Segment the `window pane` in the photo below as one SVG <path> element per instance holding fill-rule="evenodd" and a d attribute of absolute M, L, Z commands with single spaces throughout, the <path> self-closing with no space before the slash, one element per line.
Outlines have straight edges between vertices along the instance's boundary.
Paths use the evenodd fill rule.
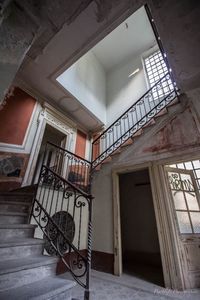
<path fill-rule="evenodd" d="M 198 179 L 199 177 L 200 179 L 200 170 L 199 169 L 195 171 Z"/>
<path fill-rule="evenodd" d="M 172 190 L 176 190 L 177 191 L 182 190 L 182 186 L 180 180 L 179 174 L 175 172 L 168 172 L 170 186 Z"/>
<path fill-rule="evenodd" d="M 160 51 L 156 51 L 156 52 L 152 54 L 144 60 L 145 65 L 150 86 L 151 87 L 158 82 L 158 80 L 164 76 L 168 71 L 164 60 Z M 163 93 L 158 95 L 156 95 L 156 99 L 165 95 L 169 93 L 169 89 L 167 90 L 163 90 Z M 168 85 L 172 84 L 171 83 L 171 80 L 169 79 Z M 171 85 L 170 89 L 173 89 L 173 86 Z"/>
<path fill-rule="evenodd" d="M 195 160 L 194 162 L 193 160 L 193 164 L 195 169 L 200 168 L 200 161 L 199 160 Z"/>
<path fill-rule="evenodd" d="M 175 209 L 180 210 L 187 210 L 186 204 L 185 201 L 183 192 L 180 192 L 172 191 L 174 201 Z"/>
<path fill-rule="evenodd" d="M 185 164 L 184 162 L 185 168 L 185 169 L 190 170 L 194 169 L 193 168 L 192 163 L 190 162 L 186 162 Z"/>
<path fill-rule="evenodd" d="M 192 222 L 193 227 L 194 229 L 194 233 L 200 233 L 200 212 L 191 212 L 190 214 Z"/>
<path fill-rule="evenodd" d="M 177 167 L 181 169 L 185 169 L 184 166 L 184 164 L 183 163 L 179 163 L 178 165 L 177 163 Z"/>
<path fill-rule="evenodd" d="M 177 211 L 177 216 L 180 232 L 181 233 L 192 233 L 192 230 L 188 214 L 187 212 L 181 212 Z"/>
<path fill-rule="evenodd" d="M 199 211 L 199 207 L 196 197 L 195 193 L 190 193 L 192 194 L 186 193 L 185 194 L 185 195 L 187 202 L 189 210 L 195 210 Z"/>
<path fill-rule="evenodd" d="M 188 174 L 180 174 L 181 179 L 182 187 L 185 191 L 194 191 L 194 188 L 192 180 L 190 175 Z"/>

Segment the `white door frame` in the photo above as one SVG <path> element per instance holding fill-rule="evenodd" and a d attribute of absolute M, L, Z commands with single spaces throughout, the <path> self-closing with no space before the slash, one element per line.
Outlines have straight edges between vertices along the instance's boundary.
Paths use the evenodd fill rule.
<path fill-rule="evenodd" d="M 33 143 L 27 168 L 26 171 L 23 181 L 22 186 L 26 186 L 32 184 L 34 174 L 39 153 L 43 137 L 45 130 L 47 124 L 58 130 L 66 135 L 66 144 L 64 148 L 68 150 L 73 152 L 75 147 L 75 139 L 76 131 L 77 131 L 75 123 L 74 123 L 65 116 L 59 112 L 54 108 L 48 104 L 46 102 L 43 109 L 40 113 L 38 120 L 38 125 L 37 129 Z"/>
<path fill-rule="evenodd" d="M 114 275 L 121 275 L 122 271 L 122 254 L 121 231 L 120 208 L 119 179 L 119 174 L 145 169 L 148 169 L 149 173 L 156 221 L 160 248 L 163 272 L 165 287 L 175 289 L 184 289 L 185 286 L 181 261 L 181 254 L 180 247 L 176 233 L 176 224 L 174 224 L 174 219 L 172 214 L 171 203 L 167 193 L 167 189 L 166 180 L 164 172 L 164 166 L 151 163 L 146 163 L 135 166 L 125 167 L 113 170 L 113 198 L 114 232 Z"/>

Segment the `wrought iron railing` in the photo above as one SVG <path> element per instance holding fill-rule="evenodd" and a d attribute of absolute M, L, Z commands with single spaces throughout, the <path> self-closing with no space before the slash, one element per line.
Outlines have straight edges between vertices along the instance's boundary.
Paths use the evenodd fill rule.
<path fill-rule="evenodd" d="M 90 176 L 91 162 L 61 147 L 50 142 L 47 142 L 44 155 L 43 164 L 48 167 L 63 178 L 66 179 L 82 190 L 88 193 L 90 192 Z"/>
<path fill-rule="evenodd" d="M 83 287 L 85 288 L 85 300 L 89 300 L 89 281 L 90 273 L 91 251 L 91 224 L 92 202 L 92 196 L 86 193 L 67 180 L 60 176 L 47 166 L 43 165 L 41 170 L 37 190 L 32 209 L 32 219 L 38 226 L 36 236 L 40 237 L 42 236 L 45 241 L 45 250 L 49 255 L 58 256 L 77 282 Z"/>
<path fill-rule="evenodd" d="M 136 102 L 128 109 L 111 125 L 101 134 L 93 141 L 92 148 L 92 169 L 96 168 L 100 164 L 139 130 L 158 114 L 162 110 L 172 101 L 176 98 L 178 92 L 171 80 L 170 73 L 167 73 L 149 90 Z"/>

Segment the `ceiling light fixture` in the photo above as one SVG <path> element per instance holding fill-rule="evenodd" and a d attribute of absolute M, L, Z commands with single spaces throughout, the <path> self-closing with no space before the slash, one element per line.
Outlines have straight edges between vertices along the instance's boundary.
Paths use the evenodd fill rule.
<path fill-rule="evenodd" d="M 140 69 L 138 68 L 132 72 L 128 77 L 130 78 L 131 77 L 140 71 Z"/>

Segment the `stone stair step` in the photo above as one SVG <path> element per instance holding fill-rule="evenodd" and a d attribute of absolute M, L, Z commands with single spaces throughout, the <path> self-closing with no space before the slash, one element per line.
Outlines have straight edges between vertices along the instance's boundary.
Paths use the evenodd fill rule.
<path fill-rule="evenodd" d="M 168 104 L 167 107 L 169 107 L 175 105 L 179 103 L 179 99 L 177 96 L 173 101 Z"/>
<path fill-rule="evenodd" d="M 5 260 L 0 262 L 0 291 L 4 291 L 13 288 L 25 285 L 25 284 L 29 284 L 36 281 L 41 280 L 49 276 L 53 276 L 55 274 L 58 258 L 43 255 L 36 257 L 30 257 L 12 260 Z"/>
<path fill-rule="evenodd" d="M 154 116 L 155 119 L 160 117 L 168 113 L 168 111 L 166 107 L 164 107 L 158 114 Z"/>
<path fill-rule="evenodd" d="M 76 285 L 73 281 L 60 278 L 56 277 L 48 277 L 48 278 L 35 282 L 31 284 L 24 285 L 23 287 L 13 288 L 9 290 L 2 292 L 0 292 L 0 299 L 5 300 L 11 300 L 15 299 L 26 300 L 28 299 L 33 300 L 71 300 L 71 289 Z"/>
<path fill-rule="evenodd" d="M 102 164 L 104 164 L 108 163 L 113 159 L 109 156 L 104 160 L 103 159 Z"/>
<path fill-rule="evenodd" d="M 145 128 L 151 126 L 153 126 L 156 122 L 154 118 L 151 119 L 151 120 L 146 123 L 143 127 Z"/>
<path fill-rule="evenodd" d="M 118 148 L 113 152 L 112 151 L 111 156 L 113 156 L 121 153 L 120 147 Z"/>
<path fill-rule="evenodd" d="M 125 147 L 130 145 L 134 143 L 133 142 L 132 138 L 129 138 L 128 140 L 123 143 L 120 147 Z"/>
<path fill-rule="evenodd" d="M 135 133 L 132 135 L 132 139 L 133 138 L 140 136 L 143 132 L 143 129 L 142 128 L 140 129 Z"/>
<path fill-rule="evenodd" d="M 28 219 L 28 213 L 18 212 L 4 212 L 0 211 L 0 224 L 23 224 L 27 223 Z"/>
<path fill-rule="evenodd" d="M 4 201 L 0 201 L 0 211 L 3 212 L 19 212 L 28 213 L 30 209 L 31 203 L 22 202 Z"/>
<path fill-rule="evenodd" d="M 0 242 L 0 261 L 14 259 L 19 258 L 17 259 L 24 258 L 30 256 L 35 256 L 39 255 L 43 253 L 44 241 L 45 240 L 34 238 L 26 238 L 24 239 L 17 239 L 10 241 L 6 241 Z"/>
<path fill-rule="evenodd" d="M 26 202 L 31 203 L 33 198 L 33 193 L 21 193 L 17 192 L 19 193 L 9 192 L 0 192 L 0 202 L 3 201 L 20 202 Z"/>
<path fill-rule="evenodd" d="M 27 224 L 0 224 L 0 240 L 3 241 L 7 241 L 14 238 L 16 239 L 19 238 L 30 238 L 34 236 L 34 232 L 37 225 Z"/>

